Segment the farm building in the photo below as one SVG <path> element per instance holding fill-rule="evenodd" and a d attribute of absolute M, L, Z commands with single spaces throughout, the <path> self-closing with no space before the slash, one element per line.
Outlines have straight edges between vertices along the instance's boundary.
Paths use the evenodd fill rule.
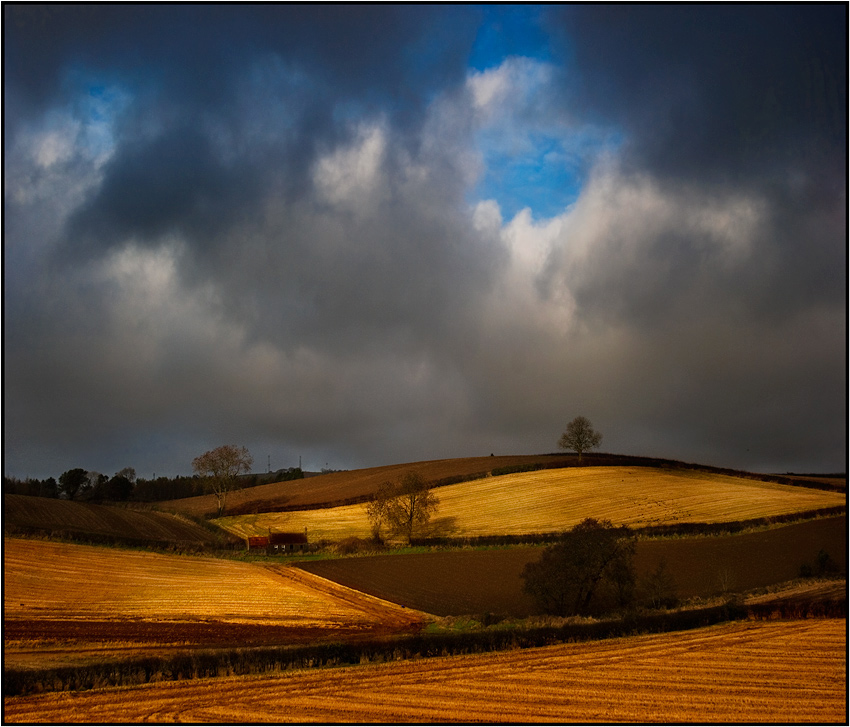
<path fill-rule="evenodd" d="M 247 545 L 249 551 L 265 550 L 268 555 L 275 555 L 302 552 L 306 552 L 309 548 L 306 530 L 302 533 L 290 532 L 272 533 L 270 531 L 268 536 L 249 536 L 245 538 Z"/>
<path fill-rule="evenodd" d="M 266 536 L 249 536 L 246 538 L 248 550 L 267 550 L 269 545 L 269 538 Z"/>
<path fill-rule="evenodd" d="M 298 552 L 306 552 L 308 549 L 308 540 L 306 532 L 302 533 L 290 533 L 271 533 L 268 537 L 268 545 L 267 552 L 271 555 Z"/>

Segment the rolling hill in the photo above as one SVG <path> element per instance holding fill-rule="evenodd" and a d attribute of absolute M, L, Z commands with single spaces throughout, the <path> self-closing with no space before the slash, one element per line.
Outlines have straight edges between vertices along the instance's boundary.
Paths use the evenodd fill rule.
<path fill-rule="evenodd" d="M 5 537 L 4 542 L 4 667 L 84 664 L 180 649 L 310 643 L 323 639 L 361 638 L 417 629 L 422 617 L 415 612 L 351 590 L 297 569 L 207 557 L 144 552 L 77 544 Z"/>
<path fill-rule="evenodd" d="M 437 487 L 502 473 L 506 469 L 544 469 L 576 467 L 580 464 L 576 455 L 557 453 L 552 454 L 473 457 L 435 460 L 391 465 L 323 474 L 305 479 L 273 483 L 245 489 L 228 494 L 226 515 L 235 515 L 292 511 L 341 506 L 365 501 L 385 482 L 398 480 L 407 472 L 415 472 Z M 584 466 L 620 466 L 649 467 L 696 472 L 845 492 L 846 478 L 835 476 L 757 474 L 654 458 L 623 455 L 593 453 L 584 456 Z M 213 495 L 200 496 L 159 502 L 157 506 L 162 510 L 209 517 L 217 514 L 217 501 Z"/>
<path fill-rule="evenodd" d="M 749 479 L 698 470 L 608 466 L 604 467 L 574 467 L 508 474 L 445 486 L 438 489 L 439 509 L 429 531 L 420 535 L 465 537 L 496 534 L 509 535 L 556 532 L 568 529 L 588 516 L 637 527 L 689 522 L 726 522 L 787 514 L 847 505 L 844 492 L 820 490 Z M 339 540 L 349 537 L 370 537 L 370 527 L 363 504 L 332 508 L 223 517 L 214 522 L 237 536 L 262 535 L 272 531 L 307 531 L 311 540 Z"/>
<path fill-rule="evenodd" d="M 539 465 L 548 466 L 569 461 L 569 455 L 519 455 L 515 456 L 491 456 L 436 460 L 383 466 L 349 471 L 334 472 L 304 479 L 261 485 L 228 494 L 226 513 L 231 515 L 275 511 L 308 509 L 361 502 L 374 493 L 383 482 L 396 480 L 408 472 L 417 472 L 427 481 L 439 484 L 448 480 L 457 481 L 475 476 L 486 476 L 495 468 Z M 161 502 L 157 505 L 163 510 L 181 512 L 198 516 L 217 514 L 217 502 L 214 494 Z"/>

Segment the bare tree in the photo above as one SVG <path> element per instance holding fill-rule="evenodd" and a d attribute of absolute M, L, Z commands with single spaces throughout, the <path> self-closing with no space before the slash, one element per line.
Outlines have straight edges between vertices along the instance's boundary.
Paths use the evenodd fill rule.
<path fill-rule="evenodd" d="M 373 542 L 379 543 L 383 542 L 382 529 L 388 520 L 388 509 L 390 501 L 396 494 L 396 487 L 390 482 L 386 482 L 381 485 L 371 501 L 367 503 L 366 508 L 367 516 L 370 522 Z"/>
<path fill-rule="evenodd" d="M 386 524 L 393 533 L 403 534 L 410 543 L 416 526 L 426 524 L 438 507 L 439 501 L 421 475 L 410 471 L 403 476 L 399 484 L 386 483 L 380 487 L 373 500 L 367 506 L 367 512 L 372 528 L 373 539 L 380 540 L 381 525 Z"/>
<path fill-rule="evenodd" d="M 577 452 L 579 457 L 581 463 L 582 453 L 598 447 L 602 439 L 602 434 L 594 430 L 590 421 L 585 416 L 578 416 L 570 422 L 558 442 L 558 446 L 565 449 L 570 449 Z"/>
<path fill-rule="evenodd" d="M 247 448 L 234 445 L 223 445 L 201 455 L 193 460 L 193 471 L 204 478 L 205 488 L 216 495 L 218 502 L 218 515 L 222 516 L 226 503 L 226 497 L 228 492 L 239 488 L 239 474 L 250 472 L 253 463 L 253 459 Z"/>
<path fill-rule="evenodd" d="M 135 483 L 136 479 L 136 473 L 134 467 L 125 467 L 116 473 L 115 476 L 120 476 L 125 478 L 131 483 Z"/>

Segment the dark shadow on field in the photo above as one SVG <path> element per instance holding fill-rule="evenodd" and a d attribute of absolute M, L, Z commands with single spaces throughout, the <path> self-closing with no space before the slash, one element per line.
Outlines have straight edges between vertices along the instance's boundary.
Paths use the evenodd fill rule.
<path fill-rule="evenodd" d="M 433 519 L 421 532 L 422 537 L 446 537 L 456 534 L 458 530 L 457 525 L 457 518 L 454 516 L 445 516 Z"/>

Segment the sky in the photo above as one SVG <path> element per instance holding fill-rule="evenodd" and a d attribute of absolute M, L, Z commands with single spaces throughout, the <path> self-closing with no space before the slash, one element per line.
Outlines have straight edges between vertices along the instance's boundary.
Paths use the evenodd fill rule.
<path fill-rule="evenodd" d="M 44 478 L 78 467 L 107 474 L 132 466 L 139 476 L 190 474 L 193 457 L 222 444 L 246 446 L 259 473 L 286 467 L 345 469 L 454 457 L 554 452 L 568 421 L 585 415 L 603 435 L 601 450 L 767 472 L 844 472 L 847 448 L 847 4 L 584 5 L 5 5 L 4 14 L 3 474 Z"/>

